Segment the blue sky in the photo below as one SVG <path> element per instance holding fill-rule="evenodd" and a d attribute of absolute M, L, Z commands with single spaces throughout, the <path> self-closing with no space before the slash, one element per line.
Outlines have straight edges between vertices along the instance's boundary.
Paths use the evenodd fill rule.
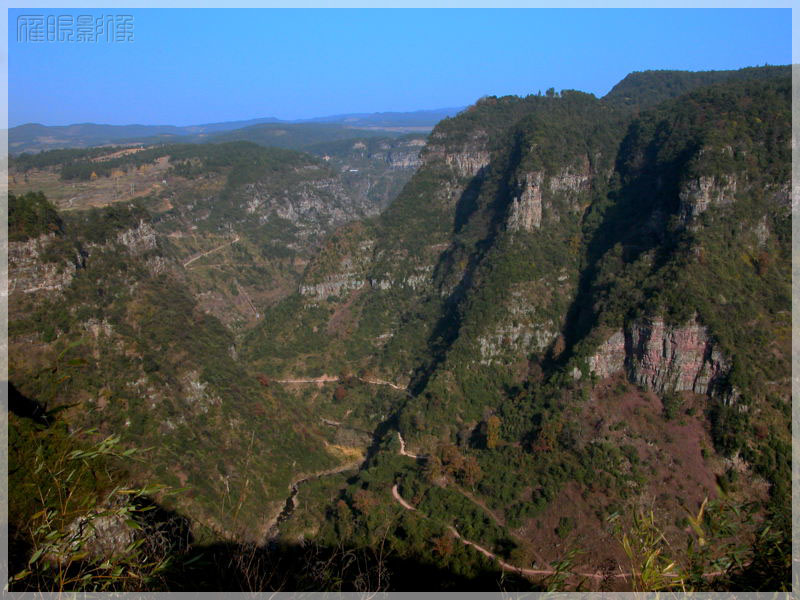
<path fill-rule="evenodd" d="M 105 11 L 134 16 L 133 41 L 123 43 L 17 42 L 17 17 L 26 14 L 59 15 L 104 14 L 96 9 L 9 9 L 9 126 L 30 122 L 58 125 L 82 122 L 164 124 L 183 125 L 271 116 L 288 119 L 354 112 L 402 111 L 467 105 L 484 95 L 527 94 L 550 88 L 583 90 L 601 96 L 630 71 L 653 69 L 726 69 L 791 62 L 791 10 L 785 9 L 532 9 L 297 9 L 138 9 Z"/>

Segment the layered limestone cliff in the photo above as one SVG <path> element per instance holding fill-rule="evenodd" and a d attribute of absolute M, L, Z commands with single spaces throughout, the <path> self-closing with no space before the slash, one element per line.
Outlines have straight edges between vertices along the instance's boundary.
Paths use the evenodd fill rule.
<path fill-rule="evenodd" d="M 569 285 L 555 278 L 542 278 L 536 281 L 516 283 L 510 286 L 508 299 L 502 304 L 502 308 L 497 314 L 499 319 L 487 327 L 477 340 L 481 364 L 487 365 L 500 362 L 512 362 L 518 360 L 520 356 L 543 353 L 553 342 L 558 335 L 561 324 L 553 320 L 553 303 L 559 295 L 569 295 Z"/>
<path fill-rule="evenodd" d="M 367 270 L 371 262 L 372 252 L 376 241 L 372 239 L 361 239 L 354 242 L 348 241 L 343 244 L 348 248 L 338 250 L 341 254 L 336 257 L 337 249 L 327 249 L 317 259 L 317 264 L 312 264 L 305 276 L 304 280 L 298 288 L 300 295 L 312 300 L 324 300 L 331 296 L 340 296 L 347 292 L 361 288 L 367 283 Z M 336 262 L 326 265 L 323 259 L 335 257 Z M 327 257 L 327 251 L 332 254 Z"/>
<path fill-rule="evenodd" d="M 605 340 L 588 360 L 589 370 L 601 378 L 607 378 L 621 371 L 625 368 L 627 353 L 625 332 L 621 331 L 617 331 Z"/>
<path fill-rule="evenodd" d="M 490 157 L 488 151 L 481 150 L 469 151 L 454 153 L 449 153 L 445 155 L 445 159 L 448 165 L 452 167 L 461 177 L 473 177 L 478 175 L 490 162 Z"/>
<path fill-rule="evenodd" d="M 589 369 L 600 377 L 607 377 L 624 370 L 629 380 L 647 389 L 658 393 L 688 391 L 700 394 L 712 394 L 717 392 L 730 368 L 728 362 L 719 350 L 715 348 L 705 327 L 696 321 L 679 327 L 668 327 L 660 317 L 635 321 L 621 331 L 617 331 L 606 340 L 589 359 Z"/>
<path fill-rule="evenodd" d="M 471 132 L 467 139 L 456 144 L 448 139 L 447 133 L 435 130 L 430 137 L 427 145 L 421 155 L 422 164 L 426 165 L 436 161 L 442 161 L 454 170 L 457 175 L 462 178 L 471 178 L 480 174 L 490 164 L 490 155 L 488 149 L 488 133 L 481 129 Z"/>

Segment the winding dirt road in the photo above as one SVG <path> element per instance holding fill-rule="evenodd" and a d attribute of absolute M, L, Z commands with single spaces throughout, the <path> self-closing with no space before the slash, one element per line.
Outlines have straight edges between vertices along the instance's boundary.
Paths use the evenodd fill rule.
<path fill-rule="evenodd" d="M 454 526 L 448 525 L 447 527 L 454 537 L 466 545 L 472 547 L 488 558 L 495 561 L 503 571 L 516 573 L 524 576 L 537 577 L 555 575 L 558 571 L 551 569 L 535 569 L 518 567 L 507 562 L 493 552 L 478 544 L 461 536 Z M 618 579 L 627 580 L 632 577 L 630 572 L 621 572 L 617 573 L 601 573 L 569 572 L 568 574 L 573 576 L 596 580 Z M 416 512 L 425 518 L 429 518 L 408 502 L 400 494 L 396 482 L 391 489 L 393 498 L 405 509 Z M 398 438 L 400 442 L 400 454 L 413 459 L 424 459 L 427 457 L 407 452 L 402 435 L 398 432 Z M 723 575 L 725 571 L 714 571 L 702 574 L 704 578 L 711 578 Z M 464 496 L 479 506 L 483 505 L 465 493 Z M 500 524 L 496 516 L 487 510 L 493 518 L 496 523 Z"/>
<path fill-rule="evenodd" d="M 472 547 L 488 558 L 495 561 L 502 570 L 516 573 L 527 576 L 547 576 L 556 574 L 558 571 L 550 569 L 534 569 L 517 567 L 506 562 L 494 553 L 482 546 L 461 536 L 454 526 L 448 525 L 447 528 L 453 535 L 457 539 L 465 545 Z M 601 573 L 584 573 L 572 572 L 571 575 L 587 578 L 603 580 L 607 578 L 622 579 L 626 579 L 630 577 L 630 573 L 605 574 Z M 425 518 L 429 518 L 420 512 L 400 495 L 397 483 L 392 488 L 392 495 L 397 502 L 407 510 L 416 512 Z"/>

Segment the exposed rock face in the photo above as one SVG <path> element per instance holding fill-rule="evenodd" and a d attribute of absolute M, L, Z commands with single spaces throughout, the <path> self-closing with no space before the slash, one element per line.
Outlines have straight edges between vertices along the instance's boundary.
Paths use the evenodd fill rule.
<path fill-rule="evenodd" d="M 637 322 L 630 329 L 632 355 L 629 363 L 631 379 L 644 387 L 660 393 L 667 391 L 691 391 L 702 394 L 710 391 L 713 384 L 728 370 L 728 366 L 719 352 L 714 350 L 704 327 L 697 322 L 688 324 L 679 328 L 666 328 L 662 319 L 650 319 Z"/>
<path fill-rule="evenodd" d="M 56 234 L 52 233 L 22 242 L 10 242 L 8 246 L 9 293 L 19 292 L 28 293 L 39 291 L 60 291 L 69 285 L 79 265 L 83 266 L 85 257 L 76 255 L 74 262 L 47 262 L 42 258 L 42 254 L 48 245 L 55 240 Z M 117 242 L 126 247 L 131 254 L 136 255 L 157 248 L 157 233 L 149 222 L 141 220 L 137 226 L 123 231 L 117 234 Z M 154 271 L 163 271 L 166 267 L 166 260 L 156 256 L 156 261 L 152 266 Z M 108 243 L 101 246 L 93 244 L 87 245 L 87 249 L 110 248 Z"/>
<path fill-rule="evenodd" d="M 96 339 L 102 335 L 103 336 L 110 337 L 113 333 L 113 328 L 107 319 L 98 320 L 98 319 L 91 318 L 82 324 L 83 328 Z"/>
<path fill-rule="evenodd" d="M 517 356 L 526 355 L 532 352 L 542 352 L 549 344 L 555 335 L 553 330 L 546 327 L 537 328 L 530 325 L 516 324 L 518 325 L 504 325 L 499 327 L 489 335 L 482 336 L 478 339 L 481 358 L 481 364 L 490 364 L 499 356 L 505 352 L 510 352 Z"/>
<path fill-rule="evenodd" d="M 480 128 L 471 132 L 468 139 L 461 142 L 456 146 L 449 144 L 447 133 L 440 131 L 434 130 L 428 139 L 428 143 L 421 154 L 422 163 L 427 164 L 435 161 L 442 160 L 455 171 L 458 176 L 464 178 L 476 177 L 490 163 L 490 155 L 487 148 L 488 140 L 488 133 Z"/>
<path fill-rule="evenodd" d="M 48 555 L 50 559 L 60 564 L 64 564 L 70 561 L 75 554 L 86 552 L 94 559 L 105 559 L 123 554 L 128 546 L 135 540 L 135 531 L 128 523 L 130 516 L 126 508 L 126 502 L 124 498 L 116 497 L 107 500 L 103 507 L 95 509 L 86 514 L 75 519 L 69 524 L 65 538 Z"/>
<path fill-rule="evenodd" d="M 799 196 L 795 190 L 794 197 L 791 191 L 791 187 L 790 183 L 783 183 L 775 187 L 775 190 L 772 194 L 772 201 L 780 206 L 790 209 L 794 209 L 796 206 L 796 200 Z"/>
<path fill-rule="evenodd" d="M 579 192 L 588 190 L 590 185 L 590 175 L 587 164 L 587 168 L 581 172 L 575 173 L 567 169 L 563 170 L 558 176 L 551 177 L 549 181 L 550 189 L 554 192 Z"/>
<path fill-rule="evenodd" d="M 140 220 L 139 225 L 135 228 L 129 229 L 119 233 L 117 237 L 118 242 L 127 247 L 132 254 L 140 254 L 157 247 L 156 232 L 150 224 L 144 220 Z"/>
<path fill-rule="evenodd" d="M 594 355 L 589 358 L 589 370 L 601 378 L 605 378 L 625 369 L 626 353 L 625 335 L 623 331 L 618 331 L 609 337 L 597 350 Z"/>
<path fill-rule="evenodd" d="M 592 173 L 588 157 L 584 156 L 581 164 L 565 168 L 549 178 L 548 185 L 550 191 L 553 195 L 562 197 L 566 200 L 568 209 L 574 212 L 582 210 L 582 203 L 589 200 L 588 194 L 591 188 Z"/>
<path fill-rule="evenodd" d="M 304 297 L 315 300 L 324 300 L 331 296 L 339 296 L 347 292 L 358 289 L 365 285 L 368 281 L 366 272 L 369 265 L 375 240 L 371 239 L 365 239 L 360 241 L 341 257 L 335 268 L 331 269 L 325 268 L 322 272 L 314 270 L 313 274 L 306 274 L 305 280 L 298 288 L 299 293 Z"/>
<path fill-rule="evenodd" d="M 699 394 L 714 393 L 729 370 L 730 366 L 720 352 L 714 348 L 704 327 L 696 322 L 679 327 L 667 327 L 660 317 L 633 322 L 623 331 L 618 331 L 606 340 L 589 360 L 590 370 L 601 377 L 607 377 L 625 369 L 629 380 L 657 393 L 676 391 L 692 391 Z"/>
<path fill-rule="evenodd" d="M 477 339 L 481 364 L 491 364 L 497 362 L 509 363 L 518 360 L 520 356 L 526 356 L 532 353 L 540 353 L 553 343 L 558 334 L 560 324 L 554 321 L 548 310 L 554 297 L 566 292 L 564 284 L 555 283 L 546 278 L 542 278 L 536 281 L 514 283 L 510 287 L 510 295 L 502 306 L 501 317 L 495 324 L 489 325 Z"/>
<path fill-rule="evenodd" d="M 415 290 L 423 288 L 431 282 L 431 277 L 433 265 L 424 265 L 415 267 L 415 273 L 397 279 L 371 278 L 369 280 L 370 287 L 374 289 L 385 290 L 397 287 L 408 287 Z"/>
<path fill-rule="evenodd" d="M 412 139 L 407 141 L 388 143 L 381 144 L 379 151 L 374 153 L 368 157 L 372 160 L 382 160 L 392 169 L 415 169 L 421 164 L 420 155 L 420 151 L 425 144 L 424 139 Z"/>
<path fill-rule="evenodd" d="M 60 263 L 44 262 L 41 258 L 41 254 L 47 245 L 55 239 L 55 234 L 49 234 L 22 242 L 8 242 L 8 282 L 9 294 L 21 292 L 28 293 L 44 290 L 53 291 L 58 291 L 69 285 L 76 270 L 76 266 L 68 262 Z"/>
<path fill-rule="evenodd" d="M 393 150 L 386 153 L 385 158 L 385 162 L 393 169 L 416 169 L 421 163 L 419 156 L 419 149 L 409 151 Z"/>
<path fill-rule="evenodd" d="M 679 193 L 680 207 L 680 215 L 685 224 L 693 218 L 705 212 L 710 205 L 727 205 L 733 203 L 737 187 L 737 177 L 701 176 L 686 183 Z"/>
<path fill-rule="evenodd" d="M 299 291 L 301 295 L 314 298 L 319 300 L 323 300 L 332 295 L 336 296 L 348 291 L 357 289 L 363 286 L 365 282 L 359 273 L 352 272 L 350 273 L 337 273 L 327 278 L 323 281 L 315 284 L 300 286 Z"/>
<path fill-rule="evenodd" d="M 315 239 L 325 232 L 355 219 L 376 214 L 380 211 L 380 206 L 357 194 L 348 194 L 339 178 L 321 178 L 303 182 L 291 189 L 286 189 L 277 193 L 264 183 L 246 184 L 241 191 L 246 212 L 257 216 L 260 223 L 265 223 L 276 217 L 290 222 L 297 228 L 294 233 L 299 240 Z"/>
<path fill-rule="evenodd" d="M 445 157 L 447 164 L 454 168 L 460 177 L 473 177 L 479 174 L 490 162 L 490 157 L 488 151 L 482 150 L 470 151 L 448 154 Z"/>
<path fill-rule="evenodd" d="M 216 396 L 207 392 L 208 383 L 201 380 L 198 371 L 190 371 L 184 375 L 182 382 L 184 390 L 184 398 L 187 403 L 203 413 L 208 412 L 210 405 L 221 405 L 221 400 Z"/>
<path fill-rule="evenodd" d="M 376 149 L 370 150 L 364 142 L 359 141 L 354 143 L 349 153 L 340 160 L 347 161 L 360 161 L 367 160 L 372 163 L 386 165 L 391 169 L 416 169 L 421 163 L 419 152 L 425 144 L 425 139 L 396 140 L 381 142 Z M 325 160 L 331 160 L 330 155 Z M 350 168 L 348 164 L 345 169 Z"/>
<path fill-rule="evenodd" d="M 531 231 L 540 227 L 542 216 L 542 197 L 541 188 L 543 177 L 542 172 L 533 172 L 525 175 L 520 185 L 520 193 L 513 198 L 509 211 L 507 225 L 508 231 Z"/>

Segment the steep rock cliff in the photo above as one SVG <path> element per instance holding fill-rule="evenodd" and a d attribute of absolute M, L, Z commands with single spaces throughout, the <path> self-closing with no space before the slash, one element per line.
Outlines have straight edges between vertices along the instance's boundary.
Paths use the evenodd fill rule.
<path fill-rule="evenodd" d="M 542 218 L 542 195 L 541 188 L 543 177 L 542 172 L 535 172 L 524 175 L 519 185 L 520 193 L 513 198 L 510 208 L 507 224 L 508 231 L 516 231 L 523 230 L 529 232 L 540 227 Z"/>
<path fill-rule="evenodd" d="M 686 182 L 679 194 L 680 204 L 680 214 L 682 221 L 686 223 L 706 211 L 710 205 L 723 206 L 732 204 L 737 188 L 737 176 L 702 176 Z"/>
<path fill-rule="evenodd" d="M 636 320 L 610 336 L 588 360 L 590 371 L 603 378 L 624 370 L 630 381 L 657 393 L 689 391 L 700 394 L 719 393 L 730 366 L 720 351 L 715 348 L 705 327 L 696 321 L 677 327 L 666 325 L 661 317 Z"/>

